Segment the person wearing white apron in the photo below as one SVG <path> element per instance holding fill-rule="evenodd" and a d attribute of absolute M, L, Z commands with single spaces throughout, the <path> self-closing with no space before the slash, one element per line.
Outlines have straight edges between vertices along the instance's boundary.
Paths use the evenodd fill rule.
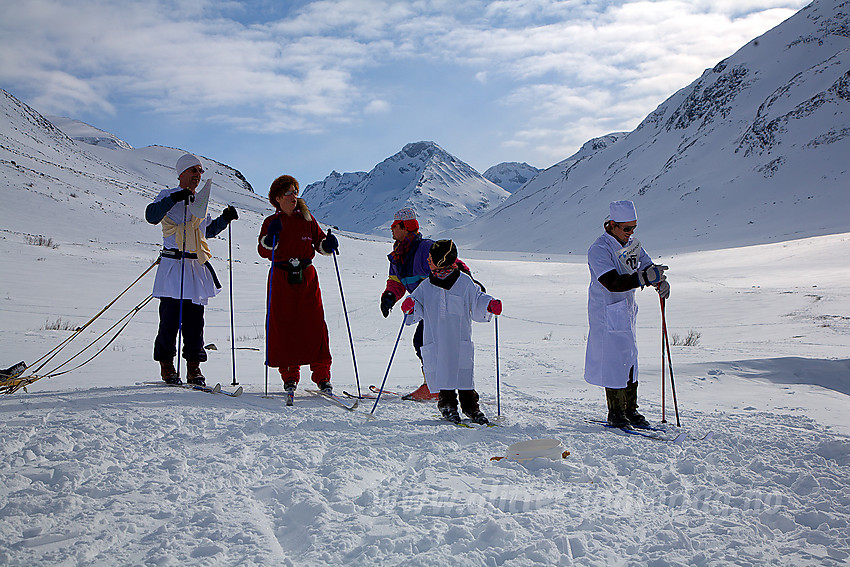
<path fill-rule="evenodd" d="M 664 273 L 668 266 L 654 264 L 633 234 L 638 222 L 633 201 L 616 201 L 609 204 L 609 216 L 604 225 L 605 232 L 590 247 L 587 254 L 591 277 L 588 294 L 588 317 L 590 329 L 588 335 L 584 376 L 587 383 L 605 387 L 608 410 L 608 424 L 617 427 L 645 427 L 649 425 L 644 416 L 637 412 L 638 358 L 636 339 L 636 318 L 638 310 L 634 295 L 635 289 L 653 285 L 664 299 L 669 296 L 670 288 Z"/>
<path fill-rule="evenodd" d="M 480 424 L 490 423 L 479 407 L 479 396 L 475 389 L 473 377 L 474 361 L 474 346 L 472 340 L 472 321 L 487 322 L 495 315 L 501 314 L 502 306 L 501 301 L 485 293 L 475 281 L 458 267 L 456 245 L 450 240 L 438 240 L 430 248 L 428 259 L 431 272 L 402 303 L 402 311 L 407 315 L 406 324 L 413 325 L 424 319 L 423 344 L 421 348 L 424 372 L 429 390 L 433 392 L 439 392 L 438 407 L 446 420 L 459 424 L 458 401 L 463 412 L 474 422 Z"/>
<path fill-rule="evenodd" d="M 185 154 L 178 159 L 175 169 L 180 187 L 162 190 L 146 208 L 145 217 L 150 224 L 161 224 L 163 232 L 163 247 L 154 283 L 152 296 L 160 299 L 158 333 L 154 343 L 154 360 L 160 362 L 162 379 L 168 384 L 180 384 L 181 380 L 174 366 L 173 359 L 177 353 L 176 344 L 178 329 L 183 333 L 183 356 L 187 361 L 187 383 L 205 386 L 205 379 L 200 370 L 200 363 L 208 359 L 203 343 L 204 307 L 210 298 L 217 294 L 221 287 L 209 261 L 211 254 L 206 239 L 214 237 L 226 228 L 230 222 L 239 218 L 236 209 L 230 205 L 214 220 L 206 213 L 212 180 L 208 180 L 201 191 L 196 191 L 204 171 L 200 160 L 192 154 Z"/>

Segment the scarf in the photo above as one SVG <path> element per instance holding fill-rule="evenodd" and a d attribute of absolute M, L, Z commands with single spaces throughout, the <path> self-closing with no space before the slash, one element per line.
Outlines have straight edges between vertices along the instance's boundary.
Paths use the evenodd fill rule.
<path fill-rule="evenodd" d="M 455 282 L 459 279 L 460 271 L 453 265 L 452 267 L 433 270 L 429 276 L 429 281 L 435 286 L 447 290 L 452 288 Z"/>
<path fill-rule="evenodd" d="M 418 232 L 410 232 L 403 240 L 395 242 L 392 253 L 390 255 L 393 261 L 399 264 L 403 264 L 404 257 L 409 250 L 413 242 L 419 234 Z"/>
<path fill-rule="evenodd" d="M 211 252 L 205 238 L 200 229 L 200 224 L 203 219 L 193 216 L 191 220 L 187 222 L 185 226 L 186 244 L 185 248 L 187 252 L 192 252 L 196 253 L 198 257 L 198 261 L 202 264 L 206 263 L 211 257 Z M 178 249 L 183 249 L 183 245 L 184 225 L 176 223 L 167 216 L 165 216 L 162 221 L 163 237 L 175 236 L 177 243 Z"/>
<path fill-rule="evenodd" d="M 446 278 L 457 268 L 457 264 L 455 262 L 449 266 L 444 268 L 436 268 L 432 270 L 432 274 L 437 278 L 442 280 Z"/>

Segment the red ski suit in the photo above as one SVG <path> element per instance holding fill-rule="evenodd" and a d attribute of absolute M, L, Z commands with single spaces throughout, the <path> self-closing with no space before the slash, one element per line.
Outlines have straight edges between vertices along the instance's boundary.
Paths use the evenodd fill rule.
<path fill-rule="evenodd" d="M 259 237 L 258 252 L 260 256 L 273 261 L 272 276 L 269 283 L 271 295 L 268 307 L 267 354 L 268 367 L 279 367 L 283 380 L 298 380 L 299 365 L 311 365 L 313 382 L 319 383 L 330 380 L 331 359 L 327 326 L 324 317 L 323 305 L 316 270 L 311 264 L 302 269 L 302 283 L 291 283 L 290 271 L 284 268 L 292 265 L 290 259 L 296 259 L 303 263 L 314 258 L 316 251 L 325 254 L 320 246 L 326 235 L 309 213 L 296 210 L 290 217 L 278 211 L 264 220 Z M 270 222 L 276 217 L 281 219 L 282 229 L 277 238 L 276 246 L 272 249 L 266 239 Z"/>

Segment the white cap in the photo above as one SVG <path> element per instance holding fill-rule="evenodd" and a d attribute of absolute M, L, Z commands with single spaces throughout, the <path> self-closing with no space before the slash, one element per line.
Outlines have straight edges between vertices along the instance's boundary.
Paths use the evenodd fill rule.
<path fill-rule="evenodd" d="M 612 201 L 609 206 L 609 217 L 611 221 L 618 222 L 626 222 L 637 221 L 637 216 L 635 206 L 633 202 L 629 200 Z"/>
<path fill-rule="evenodd" d="M 175 168 L 178 176 L 188 169 L 194 166 L 202 166 L 200 160 L 194 154 L 187 153 L 180 157 L 177 161 Z"/>

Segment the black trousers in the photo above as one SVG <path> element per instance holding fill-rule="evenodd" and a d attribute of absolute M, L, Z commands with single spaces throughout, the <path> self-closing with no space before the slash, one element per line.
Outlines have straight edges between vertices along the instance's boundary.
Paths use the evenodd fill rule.
<path fill-rule="evenodd" d="M 413 338 L 413 344 L 417 357 L 422 361 L 421 349 L 424 339 L 424 321 L 420 320 L 416 328 Z"/>
<path fill-rule="evenodd" d="M 153 358 L 157 361 L 166 361 L 173 360 L 177 352 L 176 344 L 178 331 L 181 325 L 180 300 L 172 298 L 160 298 L 159 315 L 160 319 L 158 333 L 154 343 L 154 351 Z M 204 306 L 193 303 L 189 300 L 183 300 L 182 320 L 183 358 L 191 362 L 206 362 L 207 354 L 204 348 L 203 330 L 204 326 Z"/>

